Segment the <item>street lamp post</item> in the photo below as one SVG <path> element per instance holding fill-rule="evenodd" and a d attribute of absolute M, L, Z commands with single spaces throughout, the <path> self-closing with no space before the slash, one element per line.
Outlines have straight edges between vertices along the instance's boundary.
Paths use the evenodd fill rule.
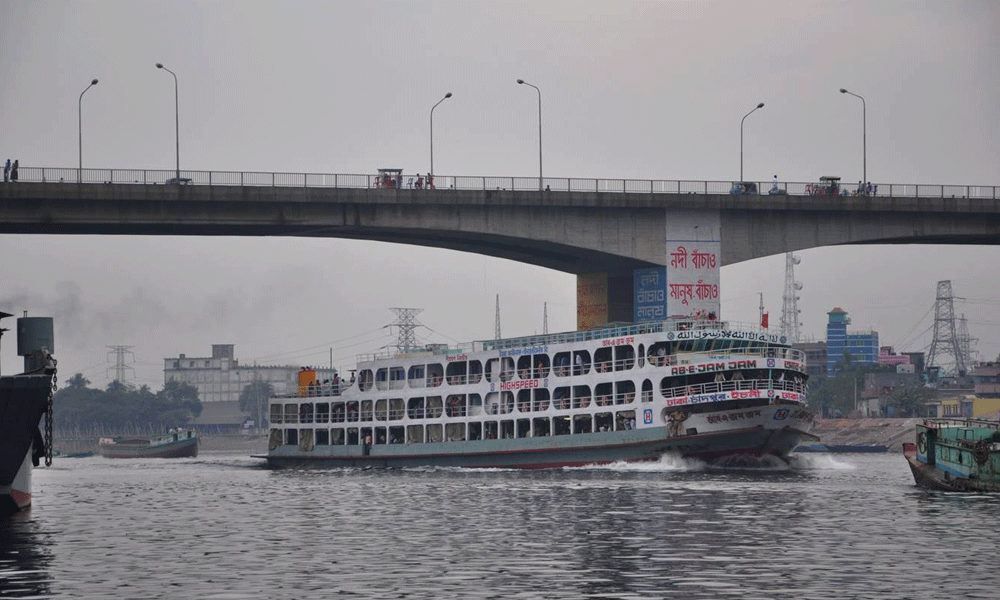
<path fill-rule="evenodd" d="M 156 63 L 156 68 L 165 70 L 173 76 L 175 81 L 175 129 L 176 151 L 176 183 L 179 187 L 181 183 L 179 165 L 179 116 L 178 93 L 178 83 L 176 74 L 161 63 Z"/>
<path fill-rule="evenodd" d="M 449 92 L 433 106 L 430 112 L 430 169 L 429 176 L 433 182 L 434 167 L 433 158 L 433 117 L 434 109 L 445 100 L 452 97 L 452 93 Z"/>
<path fill-rule="evenodd" d="M 87 90 L 98 84 L 98 79 L 94 78 L 90 84 L 81 93 L 79 97 L 78 108 L 78 122 L 79 144 L 79 158 L 78 179 L 78 183 L 82 182 L 82 99 Z"/>
<path fill-rule="evenodd" d="M 753 109 L 745 115 L 741 121 L 740 140 L 740 180 L 741 186 L 743 181 L 743 124 L 746 118 L 751 114 L 757 110 L 764 107 L 764 103 L 762 101 Z"/>
<path fill-rule="evenodd" d="M 868 181 L 866 173 L 866 106 L 865 99 L 859 95 L 851 92 L 841 87 L 840 92 L 843 94 L 847 94 L 858 98 L 862 101 L 863 109 L 863 183 L 867 183 Z"/>
<path fill-rule="evenodd" d="M 538 95 L 538 112 L 539 134 L 539 190 L 543 191 L 542 151 L 542 136 L 541 103 L 541 98 L 540 89 L 536 86 L 527 82 L 522 79 L 518 79 L 516 83 L 520 84 L 527 85 L 535 89 Z"/>

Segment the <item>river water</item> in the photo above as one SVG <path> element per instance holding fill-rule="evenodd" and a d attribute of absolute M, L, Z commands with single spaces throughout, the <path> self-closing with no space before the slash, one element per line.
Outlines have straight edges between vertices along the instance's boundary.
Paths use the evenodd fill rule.
<path fill-rule="evenodd" d="M 669 460 L 648 464 L 529 472 L 438 469 L 396 470 L 272 471 L 244 455 L 203 453 L 198 459 L 131 461 L 99 458 L 63 459 L 35 472 L 35 508 L 0 525 L 0 596 L 30 598 L 602 598 L 840 598 L 997 598 L 1000 496 L 967 496 L 917 490 L 900 455 L 799 455 L 790 469 L 720 470 Z"/>

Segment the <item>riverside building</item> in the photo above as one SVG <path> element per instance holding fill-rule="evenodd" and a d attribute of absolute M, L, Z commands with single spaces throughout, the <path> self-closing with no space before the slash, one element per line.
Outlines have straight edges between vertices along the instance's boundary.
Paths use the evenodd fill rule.
<path fill-rule="evenodd" d="M 828 312 L 826 375 L 831 376 L 837 375 L 837 363 L 843 360 L 845 352 L 849 353 L 855 363 L 870 364 L 877 362 L 879 357 L 879 340 L 878 333 L 874 331 L 860 332 L 847 332 L 847 327 L 851 322 L 847 312 L 836 306 L 832 311 Z"/>

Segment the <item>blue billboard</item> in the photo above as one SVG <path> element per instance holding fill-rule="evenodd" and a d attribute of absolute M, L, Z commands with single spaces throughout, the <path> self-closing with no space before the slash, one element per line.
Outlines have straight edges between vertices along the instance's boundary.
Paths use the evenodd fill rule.
<path fill-rule="evenodd" d="M 655 267 L 646 269 L 637 269 L 633 271 L 634 295 L 634 322 L 644 322 L 661 321 L 667 318 L 666 267 Z"/>

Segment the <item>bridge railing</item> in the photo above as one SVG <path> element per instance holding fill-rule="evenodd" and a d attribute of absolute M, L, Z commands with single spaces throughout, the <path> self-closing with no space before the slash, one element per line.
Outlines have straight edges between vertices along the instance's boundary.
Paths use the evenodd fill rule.
<path fill-rule="evenodd" d="M 183 184 L 194 185 L 272 187 L 336 188 L 359 189 L 384 187 L 378 177 L 372 174 L 340 174 L 220 171 L 197 171 L 181 170 L 180 175 Z M 734 184 L 730 181 L 610 179 L 590 178 L 547 178 L 541 180 L 541 188 L 553 191 L 644 194 L 729 194 Z M 174 182 L 176 170 L 112 169 L 86 169 L 42 167 L 21 167 L 18 173 L 20 181 L 101 184 L 128 184 L 161 185 Z M 873 184 L 873 196 L 933 198 L 963 198 L 1000 199 L 1000 186 L 976 185 L 878 184 Z M 539 191 L 539 177 L 463 176 L 436 175 L 435 182 L 436 189 Z M 843 183 L 838 194 L 828 194 L 820 184 L 803 182 L 778 182 L 779 193 L 795 196 L 858 196 L 857 183 Z M 420 179 L 416 174 L 402 176 L 402 189 L 414 189 Z M 772 182 L 750 182 L 755 184 L 760 195 L 769 195 Z"/>

